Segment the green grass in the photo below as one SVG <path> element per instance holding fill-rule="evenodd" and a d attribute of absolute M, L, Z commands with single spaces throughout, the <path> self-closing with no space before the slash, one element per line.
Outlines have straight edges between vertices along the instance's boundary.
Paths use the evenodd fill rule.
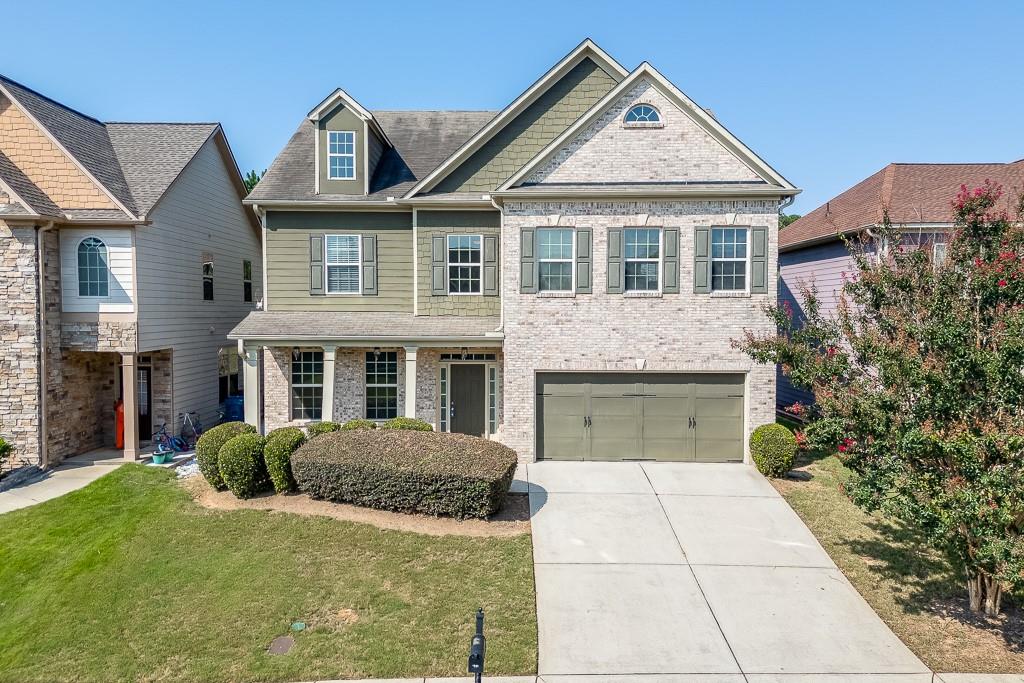
<path fill-rule="evenodd" d="M 0 515 L 0 681 L 290 681 L 341 678 L 463 675 L 475 609 L 481 605 L 487 612 L 488 674 L 527 674 L 535 672 L 537 652 L 534 585 L 530 537 L 494 538 L 433 537 L 322 518 L 255 511 L 213 512 L 197 506 L 167 471 L 128 464 L 75 493 L 28 509 Z M 288 655 L 267 655 L 267 645 L 298 619 L 307 623 Z M 353 609 L 359 619 L 349 625 L 336 616 Z"/>
<path fill-rule="evenodd" d="M 954 570 L 943 556 L 925 545 L 914 530 L 880 516 L 867 514 L 852 504 L 839 488 L 851 473 L 833 456 L 798 463 L 797 479 L 772 480 L 776 487 L 805 522 L 846 576 L 883 620 L 929 667 L 941 672 L 1018 673 L 1024 670 L 1024 625 L 1021 611 L 1010 603 L 1000 619 L 987 619 L 972 614 L 967 610 L 965 590 Z"/>

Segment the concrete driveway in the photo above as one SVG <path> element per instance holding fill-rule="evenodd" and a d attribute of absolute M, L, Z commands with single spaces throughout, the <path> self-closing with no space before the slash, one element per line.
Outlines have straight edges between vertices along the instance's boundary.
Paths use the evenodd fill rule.
<path fill-rule="evenodd" d="M 757 471 L 745 465 L 655 463 L 548 463 L 530 464 L 526 469 L 531 507 L 539 625 L 539 675 L 548 683 L 574 683 L 576 676 L 607 676 L 619 683 L 639 675 L 673 683 L 710 682 L 806 683 L 813 681 L 876 683 L 928 683 L 932 674 L 883 623 L 838 570 L 797 515 Z"/>

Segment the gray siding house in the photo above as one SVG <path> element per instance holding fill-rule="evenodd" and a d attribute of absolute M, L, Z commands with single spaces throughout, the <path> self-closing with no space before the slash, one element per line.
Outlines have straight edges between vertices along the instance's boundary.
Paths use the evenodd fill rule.
<path fill-rule="evenodd" d="M 766 330 L 762 306 L 776 298 L 778 208 L 799 191 L 647 62 L 629 71 L 587 39 L 500 111 L 370 111 L 340 88 L 311 110 L 246 202 L 256 208 L 264 230 L 266 289 L 264 309 L 251 314 L 229 335 L 245 348 L 246 387 L 261 386 L 261 400 L 246 402 L 246 420 L 264 430 L 319 420 L 421 418 L 438 429 L 495 438 L 516 449 L 523 459 L 743 461 L 750 430 L 775 418 L 775 369 L 757 364 L 730 345 L 746 329 Z"/>
<path fill-rule="evenodd" d="M 15 445 L 16 462 L 50 466 L 69 456 L 116 445 L 114 402 L 121 401 L 124 409 L 124 456 L 133 460 L 163 422 L 176 433 L 180 413 L 196 411 L 207 425 L 216 421 L 224 395 L 241 392 L 238 347 L 226 339 L 227 332 L 254 309 L 262 294 L 261 228 L 253 212 L 242 204 L 244 186 L 221 126 L 215 123 L 103 123 L 0 76 L 0 333 L 5 341 L 0 356 L 0 435 Z"/>

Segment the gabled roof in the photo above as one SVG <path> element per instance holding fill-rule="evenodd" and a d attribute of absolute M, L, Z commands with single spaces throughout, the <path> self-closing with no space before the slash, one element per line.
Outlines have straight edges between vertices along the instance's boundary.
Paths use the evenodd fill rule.
<path fill-rule="evenodd" d="M 591 59 L 600 66 L 617 81 L 625 77 L 628 72 L 589 38 L 582 42 L 498 114 L 435 169 L 406 192 L 405 197 L 411 197 L 417 194 L 427 192 L 444 178 L 449 173 L 478 150 L 500 130 L 537 99 L 552 85 L 585 59 Z"/>
<path fill-rule="evenodd" d="M 315 123 L 324 115 L 334 110 L 339 104 L 343 104 L 354 112 L 372 128 L 388 147 L 393 146 L 382 126 L 375 119 L 373 113 L 366 109 L 343 90 L 339 87 L 312 110 L 307 114 L 307 118 Z"/>
<path fill-rule="evenodd" d="M 892 163 L 794 222 L 780 232 L 780 249 L 787 250 L 836 238 L 840 234 L 845 234 L 880 224 L 886 210 L 893 224 L 951 224 L 953 219 L 951 205 L 961 185 L 976 187 L 989 180 L 1003 185 L 1005 208 L 1011 208 L 1008 203 L 1024 190 L 1024 160 L 1009 163 L 932 164 Z"/>
<path fill-rule="evenodd" d="M 535 170 L 554 155 L 565 145 L 608 110 L 632 87 L 645 78 L 690 118 L 749 167 L 768 184 L 781 190 L 780 194 L 795 194 L 800 191 L 737 138 L 704 109 L 700 107 L 683 93 L 649 63 L 644 62 L 622 80 L 593 107 L 552 141 L 531 160 L 498 188 L 499 193 L 507 191 L 523 182 Z"/>

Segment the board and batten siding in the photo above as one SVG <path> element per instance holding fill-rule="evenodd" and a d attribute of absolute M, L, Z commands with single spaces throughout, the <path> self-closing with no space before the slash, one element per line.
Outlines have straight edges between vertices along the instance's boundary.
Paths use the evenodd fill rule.
<path fill-rule="evenodd" d="M 138 275 L 138 340 L 140 353 L 162 349 L 172 349 L 174 414 L 197 409 L 206 425 L 216 422 L 218 405 L 218 350 L 236 346 L 226 338 L 227 333 L 256 307 L 243 299 L 243 260 L 252 261 L 252 282 L 254 303 L 262 298 L 261 246 L 259 236 L 247 216 L 231 176 L 236 172 L 226 164 L 214 138 L 207 141 L 149 215 L 152 224 L 137 228 L 136 241 Z M 202 262 L 208 253 L 214 261 L 214 301 L 203 300 Z"/>
<path fill-rule="evenodd" d="M 133 296 L 132 233 L 130 229 L 97 228 L 93 229 L 60 229 L 61 281 L 62 311 L 67 312 L 108 313 L 130 313 L 135 311 Z M 88 297 L 79 295 L 78 264 L 78 248 L 81 242 L 90 237 L 100 239 L 106 247 L 109 271 L 108 297 Z"/>
<path fill-rule="evenodd" d="M 269 212 L 266 233 L 268 310 L 279 311 L 413 312 L 413 248 L 411 213 L 385 213 Z M 377 294 L 311 294 L 310 279 L 310 235 L 372 235 L 377 239 Z"/>

